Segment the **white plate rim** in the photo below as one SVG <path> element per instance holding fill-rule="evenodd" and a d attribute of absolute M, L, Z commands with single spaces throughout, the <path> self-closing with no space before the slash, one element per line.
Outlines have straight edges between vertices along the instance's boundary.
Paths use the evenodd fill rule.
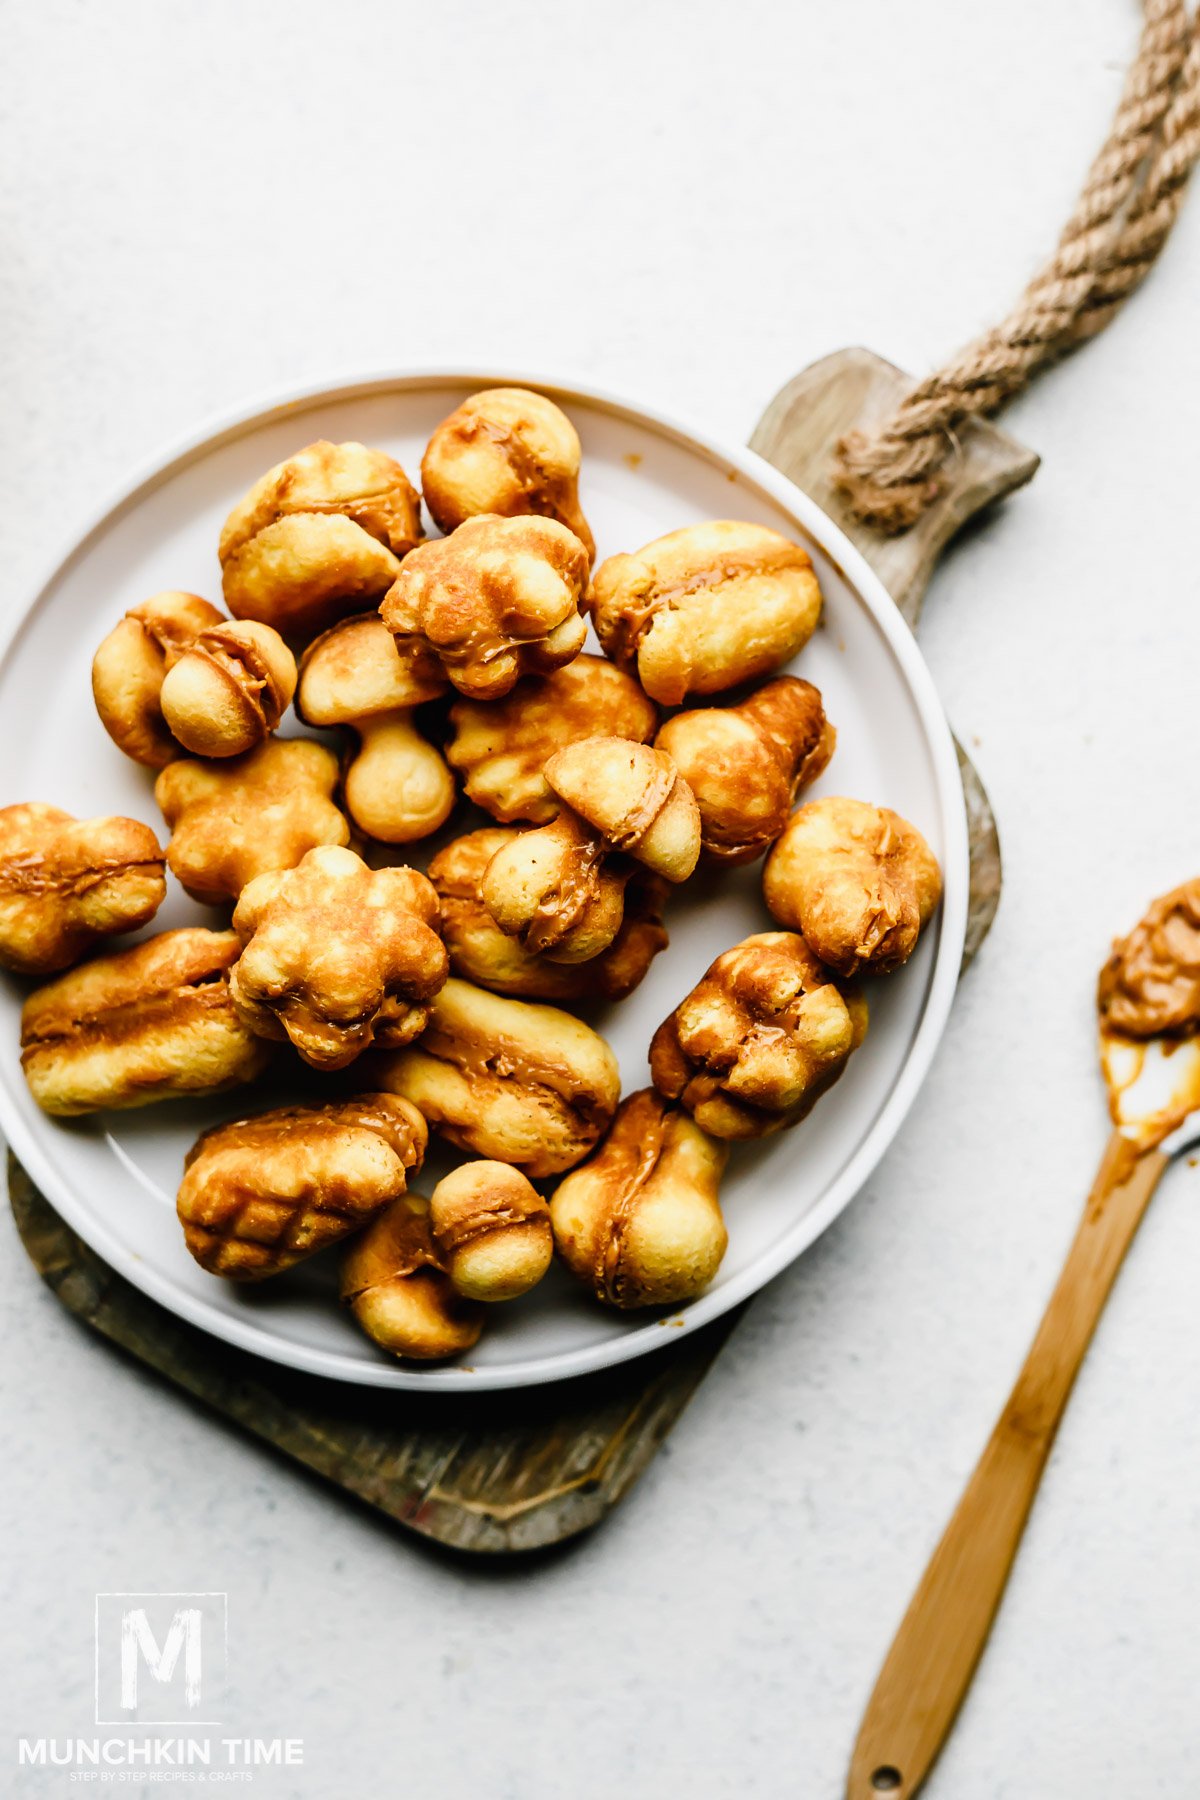
<path fill-rule="evenodd" d="M 29 602 L 0 633 L 0 669 L 55 585 L 98 533 L 184 466 L 228 440 L 281 416 L 328 403 L 429 386 L 520 386 L 536 389 L 567 403 L 577 400 L 650 427 L 719 464 L 738 469 L 796 517 L 867 605 L 905 676 L 925 735 L 945 830 L 943 902 L 938 917 L 934 967 L 919 1024 L 891 1092 L 864 1137 L 816 1205 L 740 1276 L 666 1317 L 661 1316 L 593 1346 L 496 1366 L 412 1367 L 381 1360 L 378 1365 L 284 1340 L 248 1321 L 229 1316 L 171 1283 L 108 1232 L 102 1219 L 82 1208 L 0 1086 L 0 1129 L 34 1183 L 66 1221 L 110 1267 L 176 1316 L 229 1343 L 284 1366 L 355 1385 L 416 1391 L 485 1391 L 544 1384 L 591 1373 L 652 1353 L 719 1318 L 758 1292 L 807 1250 L 861 1191 L 900 1129 L 932 1064 L 953 1003 L 966 935 L 969 893 L 969 829 L 955 743 L 932 677 L 911 631 L 877 574 L 846 535 L 812 498 L 750 448 L 727 443 L 694 421 L 561 374 L 506 371 L 468 364 L 452 368 L 434 365 L 349 373 L 276 392 L 216 416 L 140 464 L 68 537 L 69 548 L 51 564 Z"/>

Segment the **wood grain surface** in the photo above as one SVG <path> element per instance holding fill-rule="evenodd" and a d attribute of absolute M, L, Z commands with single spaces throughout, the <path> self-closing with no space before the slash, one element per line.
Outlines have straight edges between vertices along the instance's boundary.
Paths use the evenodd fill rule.
<path fill-rule="evenodd" d="M 681 1413 L 739 1319 L 742 1308 L 644 1359 L 571 1383 L 470 1397 L 375 1393 L 287 1371 L 232 1348 L 175 1318 L 108 1269 L 57 1216 L 14 1159 L 9 1161 L 10 1196 L 19 1231 L 33 1264 L 65 1306 L 92 1329 L 222 1415 L 415 1532 L 456 1550 L 488 1553 L 543 1549 L 593 1526 L 627 1493 Z M 794 379 L 767 408 L 751 446 L 822 504 L 874 567 L 913 625 L 938 556 L 955 531 L 979 510 L 1032 477 L 1038 459 L 992 425 L 972 423 L 961 434 L 946 489 L 908 538 L 888 540 L 848 519 L 830 481 L 830 451 L 843 432 L 879 417 L 909 384 L 909 377 L 864 349 L 830 355 Z M 1000 892 L 1000 854 L 994 819 L 978 776 L 959 748 L 970 823 L 972 869 L 968 959 L 989 927 Z"/>

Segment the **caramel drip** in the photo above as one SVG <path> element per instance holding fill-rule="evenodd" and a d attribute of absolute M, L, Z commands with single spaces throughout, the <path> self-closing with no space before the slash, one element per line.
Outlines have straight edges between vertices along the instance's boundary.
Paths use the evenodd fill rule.
<path fill-rule="evenodd" d="M 162 857 L 131 860 L 120 858 L 100 859 L 83 868 L 57 874 L 50 869 L 43 854 L 31 852 L 0 859 L 0 890 L 37 897 L 54 894 L 64 897 L 79 897 L 113 876 L 141 871 L 162 871 L 164 865 Z"/>
<path fill-rule="evenodd" d="M 271 667 L 257 644 L 239 638 L 231 626 L 209 628 L 190 646 L 190 653 L 202 657 L 215 670 L 229 681 L 267 730 L 273 730 L 279 722 L 285 702 L 283 685 L 274 677 Z"/>
<path fill-rule="evenodd" d="M 439 1229 L 437 1236 L 439 1246 L 449 1258 L 465 1247 L 498 1231 L 523 1226 L 532 1222 L 537 1216 L 511 1203 L 497 1203 L 466 1215 L 460 1219 Z"/>
<path fill-rule="evenodd" d="M 803 572 L 811 567 L 811 559 L 799 546 L 787 545 L 775 551 L 730 553 L 717 562 L 660 585 L 652 581 L 636 606 L 630 606 L 623 615 L 618 630 L 616 647 L 619 658 L 635 659 L 642 642 L 660 612 L 676 608 L 680 602 L 706 590 L 719 588 L 728 582 L 792 569 Z"/>
<path fill-rule="evenodd" d="M 531 954 L 541 954 L 559 944 L 578 923 L 597 898 L 600 873 L 606 851 L 604 840 L 591 833 L 571 845 L 563 858 L 562 871 L 557 882 L 543 895 L 520 939 L 522 946 Z"/>

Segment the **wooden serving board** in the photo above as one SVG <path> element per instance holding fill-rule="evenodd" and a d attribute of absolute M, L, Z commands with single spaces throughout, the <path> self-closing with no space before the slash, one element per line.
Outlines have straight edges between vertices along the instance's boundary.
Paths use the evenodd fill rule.
<path fill-rule="evenodd" d="M 9 1159 L 10 1198 L 19 1234 L 34 1265 L 61 1302 L 86 1325 L 225 1417 L 415 1532 L 458 1550 L 490 1553 L 545 1548 L 596 1524 L 626 1493 L 669 1432 L 740 1317 L 742 1308 L 650 1356 L 568 1383 L 470 1397 L 361 1389 L 289 1371 L 225 1344 L 176 1318 L 115 1274 L 57 1215 L 14 1158 Z M 811 495 L 844 530 L 880 576 L 913 627 L 941 549 L 968 518 L 1031 478 L 1039 459 L 992 425 L 972 421 L 962 429 L 944 492 L 909 534 L 889 540 L 851 520 L 832 484 L 832 449 L 844 432 L 880 418 L 911 384 L 909 376 L 862 349 L 837 352 L 797 376 L 771 403 L 751 438 L 751 447 Z M 965 959 L 972 957 L 992 921 L 1000 889 L 1000 855 L 995 823 L 979 777 L 959 746 L 971 834 L 971 902 Z"/>

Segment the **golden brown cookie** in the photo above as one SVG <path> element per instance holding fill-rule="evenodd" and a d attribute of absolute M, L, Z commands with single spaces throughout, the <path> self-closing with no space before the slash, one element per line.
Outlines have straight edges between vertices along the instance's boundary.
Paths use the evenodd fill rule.
<path fill-rule="evenodd" d="M 526 388 L 494 388 L 470 396 L 434 431 L 421 464 L 423 498 L 439 528 L 448 534 L 470 517 L 488 513 L 506 516 L 538 515 L 558 520 L 580 538 L 591 560 L 595 552 L 594 539 L 579 505 L 578 489 L 581 455 L 579 438 L 569 419 L 550 399 Z"/>
<path fill-rule="evenodd" d="M 466 796 L 500 821 L 526 820 L 540 825 L 554 819 L 560 804 L 544 777 L 545 764 L 556 751 L 586 739 L 612 737 L 648 743 L 658 727 L 658 711 L 633 678 L 603 658 L 584 653 L 549 675 L 525 678 L 501 701 L 457 700 L 449 713 L 455 734 L 446 752 L 450 764 L 464 776 Z"/>
<path fill-rule="evenodd" d="M 736 521 L 715 521 L 670 532 L 634 554 L 609 557 L 596 571 L 588 604 L 602 648 L 619 666 L 636 672 L 645 691 L 662 704 L 676 705 L 692 694 L 713 694 L 771 673 L 802 649 L 818 623 L 822 598 L 810 557 L 801 547 L 764 526 Z"/>
<path fill-rule="evenodd" d="M 289 1039 L 305 1061 L 320 1069 L 341 1069 L 372 1044 L 394 1047 L 408 1043 L 426 1024 L 429 1006 L 448 974 L 448 957 L 436 930 L 439 900 L 427 879 L 409 868 L 370 869 L 355 853 L 342 847 L 322 846 L 308 852 L 296 868 L 258 877 L 245 888 L 234 912 L 233 926 L 244 948 L 230 975 L 230 994 L 242 1018 L 260 1037 Z"/>
<path fill-rule="evenodd" d="M 271 1050 L 242 1023 L 229 998 L 226 975 L 240 948 L 234 933 L 187 928 L 162 933 L 128 950 L 88 962 L 30 995 L 22 1014 L 22 1067 L 36 1102 L 49 1113 L 67 1117 L 106 1108 L 129 1108 L 179 1096 L 209 1094 L 253 1080 L 268 1064 Z"/>
<path fill-rule="evenodd" d="M 151 828 L 132 819 L 116 816 L 79 820 L 61 809 L 40 803 L 24 803 L 0 809 L 0 965 L 24 974 L 47 974 L 70 966 L 101 938 L 136 929 L 150 922 L 165 896 L 164 854 Z"/>
<path fill-rule="evenodd" d="M 502 1162 L 483 1160 L 463 1163 L 438 1183 L 430 1197 L 429 1220 L 436 1248 L 455 1288 L 468 1298 L 487 1303 L 502 1302 L 524 1294 L 541 1280 L 551 1263 L 553 1244 L 547 1203 L 521 1172 Z"/>
<path fill-rule="evenodd" d="M 200 632 L 166 672 L 159 697 L 163 721 L 178 744 L 197 756 L 221 758 L 242 754 L 258 745 L 277 727 L 295 692 L 297 673 L 294 658 L 276 630 L 255 621 L 223 621 Z"/>
<path fill-rule="evenodd" d="M 455 1145 L 475 1155 L 511 1164 L 535 1179 L 563 1171 L 580 1160 L 605 1130 L 618 1103 L 620 1083 L 616 1058 L 602 1038 L 576 1018 L 554 1008 L 497 996 L 452 977 L 432 1004 L 428 1025 L 417 1044 L 379 1059 L 371 1074 L 375 1083 L 412 1101 L 434 1129 Z"/>
<path fill-rule="evenodd" d="M 699 1295 L 716 1276 L 728 1239 L 717 1196 L 728 1153 L 726 1146 L 711 1139 L 684 1113 L 668 1105 L 652 1090 L 642 1090 L 624 1100 L 604 1141 L 592 1158 L 562 1181 L 551 1196 L 550 1209 L 556 1249 L 568 1267 L 605 1304 L 622 1309 L 682 1303 Z"/>
<path fill-rule="evenodd" d="M 721 1140 L 762 1137 L 797 1123 L 836 1080 L 867 1032 L 867 1003 L 852 989 L 841 989 L 800 936 L 783 931 L 753 935 L 717 958 L 702 978 L 656 1032 L 649 1051 L 652 1080 L 665 1099 L 680 1103 L 702 1129 Z"/>
<path fill-rule="evenodd" d="M 306 640 L 386 591 L 399 572 L 400 560 L 422 539 L 418 499 L 401 465 L 384 452 L 353 442 L 333 444 L 321 439 L 269 470 L 229 514 L 221 534 L 219 549 L 226 603 L 235 618 L 260 620 L 290 639 Z"/>
<path fill-rule="evenodd" d="M 703 853 L 714 862 L 738 864 L 756 860 L 785 829 L 795 796 L 824 770 L 834 749 L 835 733 L 826 718 L 820 692 L 805 680 L 784 676 L 766 684 L 741 704 L 726 708 L 702 708 L 676 714 L 659 730 L 654 746 L 668 753 L 693 791 L 700 811 Z"/>
<path fill-rule="evenodd" d="M 472 832 L 451 842 L 430 861 L 428 872 L 441 902 L 442 930 L 454 973 L 499 994 L 560 1004 L 591 1000 L 616 1001 L 626 997 L 643 979 L 653 959 L 669 942 L 662 915 L 667 884 L 647 871 L 636 867 L 625 885 L 623 918 L 613 942 L 596 957 L 580 965 L 555 962 L 525 950 L 517 940 L 501 931 L 482 902 L 479 889 L 491 859 L 519 835 L 515 830 L 495 827 Z"/>
<path fill-rule="evenodd" d="M 587 551 L 573 533 L 553 519 L 504 518 L 488 514 L 469 519 L 447 538 L 431 541 L 408 557 L 381 604 L 382 619 L 395 636 L 401 655 L 433 653 L 456 689 L 469 696 L 494 699 L 509 693 L 521 675 L 545 673 L 572 660 L 582 648 L 587 628 L 580 609 L 588 577 Z"/>
<path fill-rule="evenodd" d="M 345 620 L 317 639 L 304 655 L 297 698 L 297 712 L 312 726 L 343 726 L 355 732 L 358 746 L 343 775 L 343 798 L 353 823 L 368 836 L 395 845 L 415 841 L 441 828 L 455 803 L 455 781 L 441 754 L 418 730 L 413 708 L 443 692 L 447 682 L 435 662 L 420 668 L 413 659 L 402 661 L 394 641 L 377 613 Z"/>
<path fill-rule="evenodd" d="M 145 766 L 160 769 L 180 754 L 180 747 L 163 718 L 160 700 L 164 679 L 169 669 L 201 632 L 228 623 L 218 608 L 195 594 L 167 590 L 130 609 L 99 646 L 92 664 L 92 688 L 97 711 L 108 734 L 124 753 Z"/>
<path fill-rule="evenodd" d="M 397 1096 L 364 1094 L 326 1105 L 286 1107 L 232 1121 L 202 1134 L 188 1154 L 176 1206 L 190 1254 L 209 1272 L 238 1281 L 257 1281 L 281 1272 L 362 1227 L 405 1191 L 407 1178 L 420 1167 L 428 1136 L 421 1114 Z"/>
<path fill-rule="evenodd" d="M 442 1360 L 469 1350 L 480 1338 L 486 1315 L 484 1307 L 458 1293 L 445 1271 L 431 1236 L 427 1200 L 411 1192 L 390 1204 L 349 1246 L 342 1265 L 341 1295 L 361 1329 L 382 1348 L 404 1359 L 423 1361 Z"/>
<path fill-rule="evenodd" d="M 348 823 L 332 799 L 339 778 L 338 759 L 328 748 L 310 740 L 271 739 L 244 756 L 219 762 L 182 759 L 164 768 L 155 785 L 155 797 L 172 832 L 166 855 L 173 873 L 193 898 L 212 904 L 236 899 L 248 882 L 262 873 L 294 867 L 310 849 L 320 844 L 346 845 L 351 837 Z"/>
<path fill-rule="evenodd" d="M 496 923 L 528 952 L 562 962 L 586 962 L 602 953 L 614 940 L 622 924 L 625 886 L 636 862 L 668 882 L 681 883 L 694 872 L 700 849 L 700 819 L 694 796 L 668 756 L 650 746 L 613 738 L 598 738 L 568 746 L 551 757 L 545 768 L 546 780 L 563 805 L 552 824 L 526 831 L 498 850 L 481 881 L 480 897 Z"/>
<path fill-rule="evenodd" d="M 815 954 L 839 974 L 886 973 L 910 957 L 920 932 L 935 912 L 943 890 L 938 862 L 919 831 L 893 811 L 844 797 L 830 797 L 806 803 L 796 812 L 768 858 L 762 879 L 767 907 L 781 925 L 800 931 Z"/>

